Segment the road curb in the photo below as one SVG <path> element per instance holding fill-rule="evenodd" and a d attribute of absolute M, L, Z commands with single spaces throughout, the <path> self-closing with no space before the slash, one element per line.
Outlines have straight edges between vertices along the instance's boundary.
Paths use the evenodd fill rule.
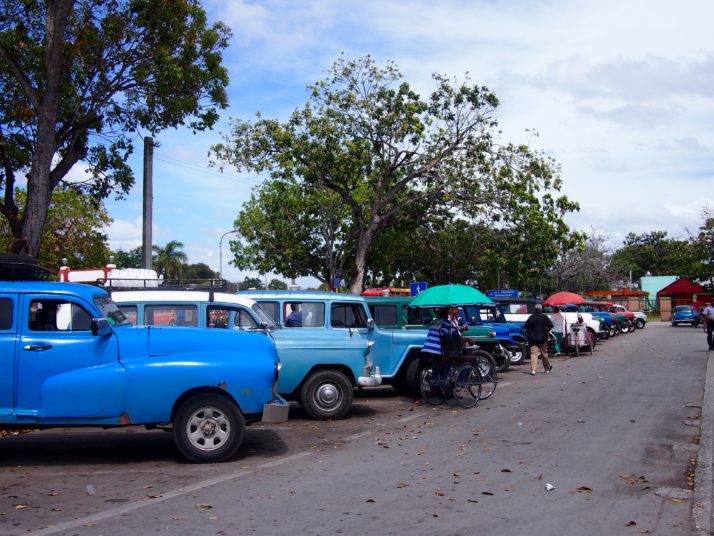
<path fill-rule="evenodd" d="M 712 362 L 714 353 L 707 352 L 707 363 L 703 398 L 701 412 L 700 439 L 696 465 L 692 506 L 693 536 L 711 536 L 713 524 L 712 513 L 714 498 L 714 479 L 712 470 L 714 451 L 714 366 Z"/>

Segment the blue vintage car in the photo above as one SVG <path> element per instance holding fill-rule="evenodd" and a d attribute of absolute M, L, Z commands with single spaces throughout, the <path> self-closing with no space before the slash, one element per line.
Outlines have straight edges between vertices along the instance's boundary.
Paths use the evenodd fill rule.
<path fill-rule="evenodd" d="M 697 321 L 697 318 L 693 307 L 689 305 L 684 305 L 680 306 L 677 306 L 672 310 L 671 325 L 676 326 L 683 323 L 687 324 L 696 325 Z"/>
<path fill-rule="evenodd" d="M 40 281 L 17 281 L 1 280 L 0 285 L 0 428 L 11 429 L 81 426 L 112 427 L 141 424 L 151 427 L 173 426 L 175 444 L 182 455 L 194 462 L 217 462 L 230 458 L 241 445 L 246 425 L 270 414 L 270 420 L 281 421 L 287 419 L 287 404 L 277 393 L 280 361 L 272 340 L 261 333 L 132 326 L 104 290 L 89 285 Z"/>

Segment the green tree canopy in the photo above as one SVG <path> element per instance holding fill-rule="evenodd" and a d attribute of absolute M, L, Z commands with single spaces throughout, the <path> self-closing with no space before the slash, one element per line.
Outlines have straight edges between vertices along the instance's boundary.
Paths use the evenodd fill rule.
<path fill-rule="evenodd" d="M 488 88 L 471 84 L 468 78 L 462 83 L 454 83 L 445 77 L 434 74 L 435 89 L 426 100 L 416 94 L 391 62 L 380 68 L 369 56 L 355 60 L 340 57 L 328 72 L 328 78 L 310 86 L 310 101 L 285 122 L 259 117 L 254 121 L 234 120 L 232 133 L 212 149 L 220 163 L 272 175 L 255 200 L 269 190 L 303 188 L 336 196 L 348 213 L 343 225 L 334 228 L 339 247 L 343 249 L 352 293 L 361 292 L 368 268 L 368 256 L 375 240 L 388 229 L 401 226 L 411 207 L 420 206 L 426 211 L 421 217 L 428 218 L 432 211 L 457 213 L 470 220 L 491 221 L 507 226 L 515 223 L 509 216 L 526 207 L 529 212 L 535 208 L 544 220 L 562 222 L 563 214 L 578 208 L 564 196 L 555 197 L 551 194 L 562 186 L 555 163 L 525 146 L 499 145 L 495 118 L 498 100 Z M 317 231 L 309 237 L 317 246 L 296 233 L 292 238 L 292 248 L 278 239 L 271 249 L 244 235 L 254 260 L 260 253 L 266 266 L 278 266 L 280 255 L 292 255 L 294 249 L 302 249 L 299 265 L 309 263 L 307 251 L 331 250 Z M 318 275 L 305 266 L 298 275 Z M 321 264 L 328 267 L 332 258 L 321 255 Z M 274 228 L 284 222 L 273 220 L 266 222 Z M 255 202 L 246 209 L 254 212 L 260 204 Z M 326 270 L 319 271 L 323 280 Z"/>
<path fill-rule="evenodd" d="M 126 160 L 133 149 L 133 139 L 141 129 L 151 134 L 187 123 L 195 131 L 210 128 L 218 118 L 217 110 L 226 106 L 227 71 L 221 66 L 221 52 L 227 45 L 230 32 L 223 24 L 208 25 L 199 0 L 47 0 L 41 1 L 3 0 L 0 16 L 0 165 L 0 212 L 5 216 L 14 239 L 12 250 L 37 256 L 52 194 L 76 163 L 83 160 L 88 167 L 85 181 L 74 186 L 97 199 L 105 198 L 110 192 L 127 193 L 135 180 Z M 24 176 L 27 181 L 25 206 L 20 206 L 14 196 L 15 187 Z"/>
<path fill-rule="evenodd" d="M 169 279 L 178 279 L 182 277 L 184 267 L 188 260 L 187 255 L 181 249 L 185 245 L 179 241 L 173 240 L 166 243 L 164 247 L 156 245 L 152 246 L 153 254 L 153 266 L 157 273 L 162 274 Z"/>
<path fill-rule="evenodd" d="M 42 238 L 43 246 L 37 257 L 40 264 L 55 271 L 64 264 L 63 258 L 71 268 L 75 269 L 103 267 L 108 261 L 111 253 L 106 244 L 107 236 L 102 232 L 112 221 L 101 203 L 90 203 L 75 189 L 60 186 L 53 193 Z M 0 250 L 4 250 L 12 238 L 9 222 L 0 214 Z M 19 207 L 24 210 L 27 195 L 23 190 L 15 189 L 14 196 Z"/>
<path fill-rule="evenodd" d="M 254 277 L 250 277 L 246 276 L 243 281 L 238 283 L 238 290 L 241 291 L 252 289 L 261 290 L 266 290 L 263 282 L 260 278 Z"/>

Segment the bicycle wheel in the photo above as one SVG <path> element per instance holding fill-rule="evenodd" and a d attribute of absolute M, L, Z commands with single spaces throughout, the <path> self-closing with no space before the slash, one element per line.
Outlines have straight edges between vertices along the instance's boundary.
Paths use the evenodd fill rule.
<path fill-rule="evenodd" d="M 435 372 L 434 367 L 428 367 L 422 371 L 420 381 L 420 389 L 423 400 L 432 405 L 441 405 L 444 401 L 444 383 Z"/>
<path fill-rule="evenodd" d="M 464 408 L 472 408 L 477 404 L 481 396 L 482 384 L 482 379 L 480 375 L 479 370 L 470 364 L 466 363 L 457 368 L 454 375 L 454 388 L 453 386 L 454 397 L 459 405 Z"/>
<path fill-rule="evenodd" d="M 472 365 L 476 366 L 481 376 L 481 390 L 480 399 L 487 399 L 492 396 L 496 389 L 498 380 L 497 377 L 497 366 L 494 360 L 487 352 L 478 351 L 473 355 Z"/>

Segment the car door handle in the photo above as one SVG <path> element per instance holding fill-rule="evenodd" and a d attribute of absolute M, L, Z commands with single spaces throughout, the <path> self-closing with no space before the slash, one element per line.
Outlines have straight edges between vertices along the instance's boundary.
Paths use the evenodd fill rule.
<path fill-rule="evenodd" d="M 48 344 L 40 343 L 36 344 L 33 344 L 24 346 L 24 350 L 29 351 L 42 351 L 47 350 L 52 348 L 52 345 Z"/>

